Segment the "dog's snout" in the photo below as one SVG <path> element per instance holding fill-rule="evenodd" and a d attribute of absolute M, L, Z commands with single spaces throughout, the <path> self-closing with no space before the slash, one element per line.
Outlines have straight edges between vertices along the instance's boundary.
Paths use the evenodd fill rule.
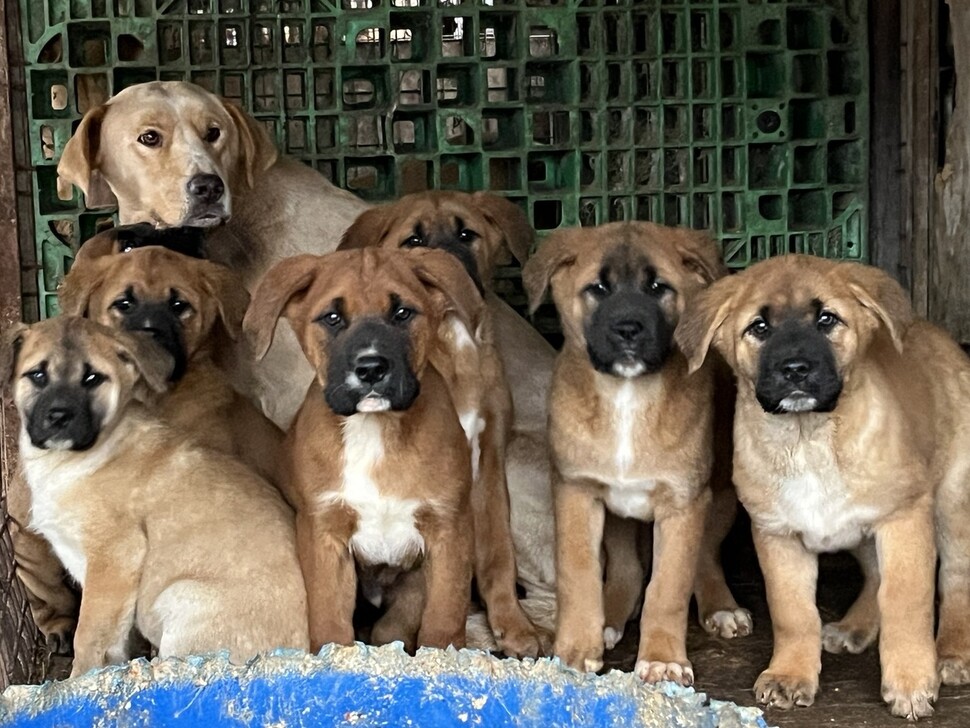
<path fill-rule="evenodd" d="M 44 419 L 45 425 L 52 430 L 58 430 L 63 429 L 72 422 L 75 416 L 74 410 L 64 407 L 51 407 L 47 412 Z"/>
<path fill-rule="evenodd" d="M 801 358 L 791 358 L 782 363 L 781 368 L 784 378 L 792 383 L 803 381 L 808 375 L 812 369 L 812 365 L 807 359 Z"/>
<path fill-rule="evenodd" d="M 190 196 L 199 202 L 206 203 L 214 203 L 218 201 L 222 198 L 225 191 L 225 186 L 223 181 L 218 175 L 212 174 L 199 174 L 192 177 L 187 184 L 187 189 Z"/>
<path fill-rule="evenodd" d="M 628 342 L 633 342 L 642 334 L 644 327 L 641 322 L 633 320 L 626 320 L 612 324 L 611 329 L 612 333 L 621 340 Z"/>
<path fill-rule="evenodd" d="M 375 355 L 360 356 L 356 361 L 354 373 L 360 381 L 369 384 L 375 384 L 383 380 L 387 375 L 390 368 L 390 361 L 384 357 Z"/>

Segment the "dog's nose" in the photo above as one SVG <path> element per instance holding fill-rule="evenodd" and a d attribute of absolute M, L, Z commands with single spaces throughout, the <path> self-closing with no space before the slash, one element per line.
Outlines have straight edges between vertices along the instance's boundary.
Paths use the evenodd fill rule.
<path fill-rule="evenodd" d="M 629 320 L 615 323 L 611 326 L 612 333 L 623 341 L 630 342 L 634 341 L 643 331 L 643 325 L 637 321 Z"/>
<path fill-rule="evenodd" d="M 194 176 L 188 181 L 187 186 L 188 193 L 194 200 L 204 203 L 213 203 L 219 201 L 223 196 L 225 189 L 223 181 L 218 175 L 210 174 L 199 174 Z"/>
<path fill-rule="evenodd" d="M 811 370 L 811 365 L 806 359 L 789 359 L 782 363 L 781 367 L 784 378 L 790 382 L 794 383 L 803 381 Z"/>
<path fill-rule="evenodd" d="M 45 423 L 48 428 L 57 430 L 65 427 L 74 419 L 74 413 L 69 409 L 60 407 L 50 408 L 45 417 Z"/>
<path fill-rule="evenodd" d="M 385 378 L 389 369 L 389 361 L 384 357 L 372 355 L 358 357 L 355 366 L 355 374 L 360 381 L 369 384 L 376 384 Z"/>

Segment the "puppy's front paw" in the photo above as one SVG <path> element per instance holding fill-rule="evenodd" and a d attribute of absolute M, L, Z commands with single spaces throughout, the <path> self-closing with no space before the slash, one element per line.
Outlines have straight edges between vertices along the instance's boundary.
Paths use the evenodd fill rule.
<path fill-rule="evenodd" d="M 702 621 L 702 625 L 706 632 L 714 636 L 718 636 L 725 639 L 731 639 L 750 635 L 753 630 L 753 620 L 750 611 L 740 608 L 725 610 L 719 610 L 709 615 Z"/>
<path fill-rule="evenodd" d="M 496 633 L 495 638 L 499 649 L 507 656 L 521 659 L 525 657 L 536 658 L 543 654 L 543 649 L 536 629 L 527 622 L 528 626 L 518 624 L 514 629 L 509 629 L 502 634 Z"/>
<path fill-rule="evenodd" d="M 691 686 L 694 681 L 694 675 L 691 663 L 687 661 L 679 662 L 671 662 L 653 661 L 641 659 L 635 665 L 634 672 L 643 682 L 652 683 L 664 681 L 669 681 L 677 683 L 683 686 Z"/>
<path fill-rule="evenodd" d="M 603 633 L 604 645 L 606 650 L 612 650 L 622 639 L 624 632 L 623 628 L 617 629 L 609 626 L 604 629 Z"/>
<path fill-rule="evenodd" d="M 866 650 L 875 640 L 878 635 L 878 624 L 866 625 L 856 625 L 843 622 L 826 623 L 822 630 L 822 648 L 827 652 L 835 654 L 846 652 L 853 654 L 858 654 Z"/>
<path fill-rule="evenodd" d="M 809 706 L 813 704 L 815 695 L 818 689 L 818 681 L 816 677 L 778 674 L 766 670 L 760 675 L 755 684 L 754 691 L 758 703 L 771 707 L 788 710 L 796 706 Z"/>
<path fill-rule="evenodd" d="M 603 666 L 603 642 L 590 636 L 585 639 L 570 639 L 560 633 L 555 640 L 554 653 L 565 664 L 575 669 L 586 672 L 598 672 Z"/>
<path fill-rule="evenodd" d="M 888 704 L 893 715 L 912 721 L 933 715 L 932 704 L 938 696 L 939 678 L 934 668 L 928 668 L 924 670 L 915 669 L 895 670 L 888 668 L 884 670 L 882 686 L 882 698 Z"/>
<path fill-rule="evenodd" d="M 970 657 L 957 655 L 947 656 L 941 654 L 938 660 L 938 672 L 941 682 L 946 685 L 962 685 L 970 682 Z"/>

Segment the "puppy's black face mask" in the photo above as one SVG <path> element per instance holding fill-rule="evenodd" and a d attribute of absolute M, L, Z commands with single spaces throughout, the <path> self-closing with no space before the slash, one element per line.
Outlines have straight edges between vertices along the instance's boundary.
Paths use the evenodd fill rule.
<path fill-rule="evenodd" d="M 318 323 L 331 333 L 333 338 L 328 350 L 328 361 L 324 396 L 331 409 L 338 415 L 349 416 L 359 412 L 364 413 L 407 410 L 421 393 L 419 381 L 410 364 L 409 322 L 418 312 L 393 298 L 386 317 L 370 316 L 351 322 L 344 315 L 340 298 L 335 301 L 332 309 L 318 317 Z"/>
<path fill-rule="evenodd" d="M 155 342 L 171 355 L 176 363 L 169 381 L 178 382 L 184 374 L 187 366 L 187 353 L 181 316 L 190 305 L 180 297 L 177 290 L 171 289 L 169 300 L 162 302 L 152 302 L 139 300 L 130 286 L 124 294 L 112 303 L 111 307 L 121 314 L 123 327 L 125 330 L 150 334 Z"/>
<path fill-rule="evenodd" d="M 56 377 L 44 362 L 24 375 L 38 389 L 26 419 L 26 429 L 32 444 L 37 448 L 81 451 L 89 449 L 96 442 L 102 426 L 101 417 L 92 403 L 93 391 L 105 381 L 105 376 L 86 365 L 79 381 L 73 382 Z"/>
<path fill-rule="evenodd" d="M 464 220 L 460 218 L 454 218 L 450 224 L 446 223 L 426 227 L 423 223 L 418 223 L 410 236 L 400 243 L 400 247 L 405 248 L 425 247 L 442 250 L 455 256 L 462 264 L 481 295 L 485 293 L 472 246 L 480 237 L 479 233 L 467 227 Z"/>
<path fill-rule="evenodd" d="M 668 318 L 662 304 L 665 296 L 674 294 L 672 287 L 658 277 L 656 270 L 644 256 L 623 244 L 605 258 L 597 279 L 589 283 L 581 293 L 593 307 L 585 323 L 584 330 L 589 360 L 595 369 L 604 373 L 627 378 L 655 372 L 662 368 L 672 350 L 674 325 Z"/>
<path fill-rule="evenodd" d="M 136 223 L 116 227 L 111 231 L 117 239 L 116 248 L 119 253 L 126 253 L 138 248 L 150 246 L 159 246 L 187 256 L 199 259 L 205 259 L 206 228 L 196 227 L 180 227 L 158 228 L 149 223 Z"/>
<path fill-rule="evenodd" d="M 762 341 L 756 387 L 756 397 L 765 411 L 774 414 L 809 412 L 831 412 L 836 406 L 843 387 L 843 380 L 838 371 L 833 348 L 826 334 L 830 314 L 820 314 L 815 322 L 796 318 L 783 319 L 773 326 L 766 311 L 748 327 L 745 333 Z"/>

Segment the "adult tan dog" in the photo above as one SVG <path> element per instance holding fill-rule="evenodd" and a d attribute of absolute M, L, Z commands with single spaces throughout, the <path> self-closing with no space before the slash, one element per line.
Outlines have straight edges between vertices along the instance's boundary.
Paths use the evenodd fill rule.
<path fill-rule="evenodd" d="M 286 315 L 317 375 L 286 438 L 290 477 L 297 501 L 297 535 L 309 598 L 311 643 L 315 649 L 329 642 L 348 644 L 354 640 L 353 617 L 358 585 L 357 569 L 362 571 L 365 595 L 378 592 L 389 605 L 370 636 L 376 644 L 400 639 L 408 646 L 463 646 L 472 572 L 473 542 L 470 495 L 472 473 L 469 446 L 445 380 L 478 374 L 473 335 L 480 322 L 482 302 L 460 263 L 439 250 L 414 253 L 368 249 L 320 256 L 297 256 L 274 267 L 259 284 L 244 323 L 259 356 L 268 349 L 279 318 Z M 450 336 L 456 322 L 467 329 L 463 337 Z"/>
<path fill-rule="evenodd" d="M 0 351 L 0 376 L 11 385 L 22 424 L 19 453 L 32 500 L 32 527 L 44 535 L 83 590 L 72 675 L 126 659 L 128 639 L 135 626 L 164 656 L 197 654 L 226 648 L 234 660 L 246 660 L 257 652 L 283 646 L 307 647 L 306 596 L 296 556 L 292 513 L 272 487 L 232 458 L 198 447 L 151 414 L 143 403 L 165 389 L 173 364 L 161 347 L 82 318 L 63 316 L 30 326 L 18 325 L 5 333 Z"/>
<path fill-rule="evenodd" d="M 907 295 L 890 277 L 873 267 L 795 255 L 772 259 L 719 282 L 696 298 L 681 322 L 676 338 L 696 369 L 713 345 L 735 369 L 738 381 L 734 473 L 740 499 L 751 514 L 754 538 L 765 580 L 775 639 L 773 659 L 754 685 L 758 701 L 781 708 L 811 704 L 818 689 L 822 630 L 815 600 L 818 552 L 860 548 L 869 582 L 844 621 L 826 628 L 826 648 L 860 651 L 879 634 L 883 697 L 893 714 L 913 719 L 930 715 L 939 684 L 933 639 L 934 493 L 941 555 L 940 671 L 946 681 L 965 681 L 970 648 L 967 601 L 970 596 L 970 533 L 967 526 L 966 485 L 970 470 L 970 365 L 962 351 L 944 333 L 923 321 L 914 321 Z"/>
<path fill-rule="evenodd" d="M 601 668 L 606 626 L 600 559 L 606 510 L 620 517 L 654 521 L 654 570 L 645 595 L 636 674 L 647 681 L 671 680 L 690 685 L 694 675 L 686 653 L 687 614 L 700 552 L 709 552 L 697 591 L 702 622 L 718 611 L 738 621 L 750 618 L 735 604 L 718 564 L 717 549 L 726 527 L 704 529 L 710 506 L 713 439 L 713 371 L 710 367 L 688 376 L 687 359 L 673 346 L 672 334 L 688 300 L 725 272 L 716 245 L 699 233 L 641 222 L 565 230 L 551 235 L 525 267 L 523 277 L 533 308 L 540 303 L 549 285 L 563 324 L 565 343 L 554 372 L 549 420 L 556 522 L 558 615 L 555 653 L 571 666 L 592 671 Z"/>
<path fill-rule="evenodd" d="M 472 445 L 475 476 L 472 489 L 472 504 L 475 529 L 475 574 L 496 646 L 508 655 L 537 657 L 541 650 L 538 634 L 519 604 L 516 593 L 516 553 L 510 521 L 510 497 L 523 496 L 512 508 L 530 516 L 530 505 L 538 501 L 548 506 L 535 516 L 547 518 L 552 509 L 545 492 L 549 480 L 534 465 L 548 460 L 542 444 L 544 432 L 533 425 L 546 407 L 540 396 L 548 385 L 536 380 L 544 374 L 551 380 L 551 370 L 535 370 L 546 358 L 551 364 L 550 347 L 530 326 L 490 290 L 497 265 L 512 256 L 524 263 L 535 235 L 522 209 L 505 199 L 488 193 L 436 192 L 409 194 L 396 202 L 365 210 L 345 233 L 340 250 L 376 246 L 390 249 L 443 250 L 458 259 L 486 297 L 488 317 L 477 344 L 482 365 L 479 374 L 462 382 L 482 392 L 481 412 L 466 408 L 461 422 Z M 535 541 L 545 530 L 523 529 L 520 552 L 530 553 L 533 559 L 548 548 L 549 540 L 535 548 Z M 508 484 L 505 464 L 513 432 L 522 432 L 512 451 L 520 462 L 509 472 L 529 476 Z M 514 412 L 503 359 L 528 375 L 515 380 L 519 394 Z M 493 341 L 493 324 L 497 320 L 504 322 L 501 341 Z M 541 579 L 526 573 L 525 583 L 541 583 Z M 466 393 L 451 392 L 456 400 L 468 398 Z"/>
<path fill-rule="evenodd" d="M 129 87 L 87 113 L 65 147 L 57 168 L 60 179 L 78 186 L 84 193 L 88 208 L 117 202 L 121 223 L 149 222 L 163 227 L 190 225 L 214 228 L 208 244 L 208 257 L 235 270 L 249 289 L 274 262 L 300 252 L 324 253 L 335 249 L 343 232 L 366 205 L 356 197 L 333 186 L 322 175 L 295 160 L 280 155 L 261 124 L 232 104 L 192 84 L 181 82 L 150 82 Z M 312 375 L 299 351 L 298 343 L 287 332 L 257 374 L 263 408 L 280 426 L 287 426 Z"/>

